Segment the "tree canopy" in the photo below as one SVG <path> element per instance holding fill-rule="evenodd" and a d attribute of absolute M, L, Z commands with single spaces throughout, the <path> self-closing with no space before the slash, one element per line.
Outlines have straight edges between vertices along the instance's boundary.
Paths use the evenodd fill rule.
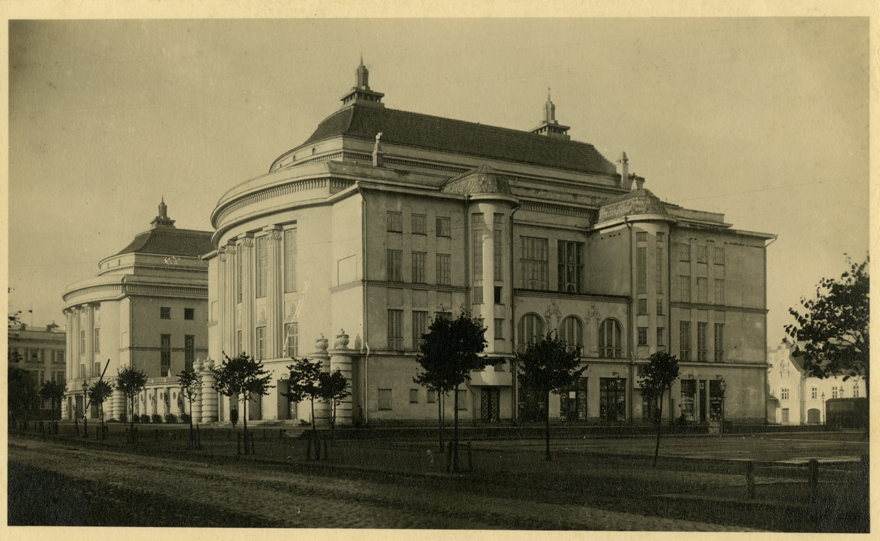
<path fill-rule="evenodd" d="M 271 384 L 272 374 L 264 369 L 262 362 L 243 352 L 233 358 L 223 353 L 224 359 L 219 367 L 212 368 L 215 378 L 213 388 L 223 395 L 229 397 L 238 396 L 242 397 L 244 410 L 242 414 L 243 428 L 245 439 L 245 454 L 248 454 L 247 406 L 251 398 L 256 395 L 261 396 L 268 394 L 268 389 L 275 387 Z"/>
<path fill-rule="evenodd" d="M 120 390 L 125 396 L 129 404 L 130 420 L 130 428 L 133 429 L 134 417 L 134 397 L 146 387 L 147 380 L 147 376 L 144 371 L 135 369 L 131 366 L 126 366 L 118 369 L 116 381 L 116 388 Z"/>
<path fill-rule="evenodd" d="M 305 358 L 295 360 L 295 363 L 287 366 L 289 371 L 288 380 L 288 392 L 283 394 L 291 402 L 299 403 L 308 399 L 311 403 L 311 414 L 313 432 L 316 428 L 314 416 L 314 400 L 322 397 L 322 392 L 320 384 L 320 380 L 322 373 L 322 364 L 320 361 L 312 362 Z"/>
<path fill-rule="evenodd" d="M 642 395 L 649 406 L 655 408 L 651 416 L 657 427 L 657 436 L 654 457 L 652 467 L 656 466 L 659 450 L 662 420 L 662 413 L 663 395 L 673 384 L 680 374 L 680 369 L 677 357 L 665 351 L 658 351 L 650 355 L 648 364 L 644 365 L 640 381 Z"/>
<path fill-rule="evenodd" d="M 848 258 L 849 269 L 839 279 L 823 278 L 816 287 L 816 299 L 800 298 L 801 307 L 788 309 L 796 321 L 785 327 L 786 333 L 793 339 L 795 347 L 792 354 L 803 357 L 805 370 L 811 377 L 826 378 L 833 376 L 842 376 L 844 381 L 851 377 L 862 376 L 868 387 L 870 366 L 869 345 L 869 258 L 861 263 L 854 263 Z"/>

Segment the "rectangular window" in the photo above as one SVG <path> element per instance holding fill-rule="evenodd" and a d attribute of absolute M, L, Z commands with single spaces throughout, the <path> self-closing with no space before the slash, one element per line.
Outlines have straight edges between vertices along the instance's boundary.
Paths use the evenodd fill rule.
<path fill-rule="evenodd" d="M 665 348 L 665 328 L 659 327 L 658 326 L 656 336 L 657 334 L 657 345 L 658 349 Z"/>
<path fill-rule="evenodd" d="M 437 275 L 436 279 L 438 285 L 451 285 L 450 254 L 437 254 L 436 264 L 437 270 Z"/>
<path fill-rule="evenodd" d="M 679 283 L 680 301 L 683 302 L 689 303 L 691 300 L 690 290 L 691 286 L 691 280 L 690 276 L 679 276 Z"/>
<path fill-rule="evenodd" d="M 714 265 L 725 265 L 725 257 L 724 248 L 714 248 Z"/>
<path fill-rule="evenodd" d="M 160 334 L 160 359 L 161 377 L 166 377 L 170 376 L 171 364 L 171 334 Z"/>
<path fill-rule="evenodd" d="M 80 333 L 80 354 L 84 354 L 85 352 L 85 330 L 81 330 Z"/>
<path fill-rule="evenodd" d="M 265 341 L 266 337 L 266 327 L 256 327 L 256 359 L 261 360 L 265 358 L 266 351 L 265 347 L 266 343 Z"/>
<path fill-rule="evenodd" d="M 402 322 L 403 316 L 403 311 L 401 310 L 390 309 L 388 312 L 388 348 L 394 350 L 403 350 L 403 334 L 402 330 L 403 326 Z"/>
<path fill-rule="evenodd" d="M 708 303 L 708 283 L 707 278 L 697 278 L 697 283 L 698 295 L 697 302 L 703 304 Z"/>
<path fill-rule="evenodd" d="M 193 371 L 193 366 L 195 358 L 195 335 L 185 335 L 185 346 L 184 350 L 185 360 L 185 370 L 189 372 Z"/>
<path fill-rule="evenodd" d="M 704 263 L 704 264 L 708 263 L 708 246 L 696 246 L 696 255 L 697 263 Z"/>
<path fill-rule="evenodd" d="M 422 214 L 412 214 L 411 216 L 412 234 L 425 235 L 427 234 L 426 223 L 426 215 Z"/>
<path fill-rule="evenodd" d="M 521 287 L 525 289 L 538 290 L 546 290 L 549 288 L 548 251 L 548 239 L 529 237 L 521 237 L 521 256 L 520 263 L 522 280 Z"/>
<path fill-rule="evenodd" d="M 482 304 L 483 288 L 483 214 L 477 213 L 472 215 L 473 247 L 473 291 L 474 295 L 473 304 Z"/>
<path fill-rule="evenodd" d="M 815 400 L 816 398 L 817 400 L 817 389 L 818 388 L 814 387 L 811 390 L 811 398 Z"/>
<path fill-rule="evenodd" d="M 503 280 L 503 249 L 504 227 L 504 214 L 494 214 L 493 245 L 493 274 L 495 282 Z"/>
<path fill-rule="evenodd" d="M 583 259 L 583 243 L 564 241 L 558 241 L 558 290 L 562 292 L 574 293 L 578 293 L 582 292 Z"/>
<path fill-rule="evenodd" d="M 468 393 L 467 390 L 456 390 L 456 393 L 458 404 L 457 410 L 468 410 L 467 401 L 467 397 Z"/>
<path fill-rule="evenodd" d="M 645 298 L 637 299 L 637 313 L 641 315 L 647 314 L 648 312 L 647 305 L 648 307 L 648 300 Z"/>
<path fill-rule="evenodd" d="M 648 346 L 648 327 L 638 327 L 638 346 Z"/>
<path fill-rule="evenodd" d="M 663 294 L 664 289 L 663 284 L 663 247 L 659 246 L 656 249 L 656 256 L 654 278 L 655 287 L 658 294 Z"/>
<path fill-rule="evenodd" d="M 57 351 L 59 352 L 56 352 L 56 362 L 59 364 L 64 364 L 65 362 L 65 353 L 61 351 Z"/>
<path fill-rule="evenodd" d="M 680 243 L 678 246 L 679 256 L 679 260 L 684 262 L 690 261 L 690 245 L 686 243 Z"/>
<path fill-rule="evenodd" d="M 262 298 L 266 296 L 268 277 L 268 261 L 267 236 L 256 237 L 255 279 L 256 278 L 255 284 L 256 298 Z"/>
<path fill-rule="evenodd" d="M 428 389 L 427 392 L 427 403 L 429 404 L 433 404 L 437 402 L 437 395 L 435 390 Z"/>
<path fill-rule="evenodd" d="M 286 357 L 295 358 L 298 354 L 298 325 L 297 321 L 292 323 L 286 323 L 284 326 L 285 337 L 284 348 Z"/>
<path fill-rule="evenodd" d="M 686 361 L 691 359 L 691 335 L 690 337 L 691 327 L 689 321 L 680 321 L 680 335 L 679 339 L 680 347 L 680 353 L 679 358 Z"/>
<path fill-rule="evenodd" d="M 387 280 L 398 282 L 402 280 L 402 250 L 388 249 L 387 252 Z"/>
<path fill-rule="evenodd" d="M 427 311 L 412 311 L 412 341 L 414 349 L 418 349 L 419 345 L 423 342 L 423 335 L 428 333 L 429 320 Z"/>
<path fill-rule="evenodd" d="M 647 242 L 647 232 L 637 232 L 636 235 L 637 238 L 637 242 L 641 243 L 642 242 Z"/>
<path fill-rule="evenodd" d="M 96 353 L 100 353 L 100 328 L 95 328 L 94 331 L 94 352 Z"/>
<path fill-rule="evenodd" d="M 79 378 L 82 379 L 86 377 L 85 370 L 85 364 L 80 364 L 79 367 Z"/>
<path fill-rule="evenodd" d="M 241 330 L 236 331 L 236 339 L 237 353 L 242 353 L 243 351 L 243 334 Z"/>
<path fill-rule="evenodd" d="M 93 367 L 92 376 L 95 377 L 99 377 L 101 374 L 101 363 L 99 362 L 95 362 L 93 363 Z M 33 373 L 36 374 L 40 374 L 37 379 L 36 383 L 41 381 L 42 380 L 41 373 L 35 372 Z"/>
<path fill-rule="evenodd" d="M 663 298 L 657 298 L 656 303 L 656 314 L 659 315 L 663 315 L 664 313 L 664 302 Z"/>
<path fill-rule="evenodd" d="M 643 246 L 637 248 L 637 293 L 643 294 L 647 293 L 647 263 L 646 256 L 647 248 Z"/>
<path fill-rule="evenodd" d="M 195 310 L 194 308 L 185 308 L 184 311 L 184 319 L 187 320 L 194 320 L 194 316 Z"/>
<path fill-rule="evenodd" d="M 171 319 L 171 308 L 169 307 L 160 307 L 160 319 Z"/>
<path fill-rule="evenodd" d="M 859 389 L 858 382 L 854 382 L 853 387 L 853 398 L 858 398 L 859 396 Z"/>
<path fill-rule="evenodd" d="M 836 399 L 837 397 L 838 399 L 838 388 L 836 387 L 832 387 L 832 398 Z"/>
<path fill-rule="evenodd" d="M 426 258 L 427 254 L 424 252 L 412 252 L 412 283 L 427 283 L 426 272 Z"/>
<path fill-rule="evenodd" d="M 410 389 L 409 394 L 409 400 L 410 404 L 417 404 L 418 402 L 419 391 L 416 387 L 415 389 Z"/>
<path fill-rule="evenodd" d="M 722 362 L 724 359 L 724 323 L 714 323 L 714 358 L 715 362 Z"/>
<path fill-rule="evenodd" d="M 296 291 L 296 265 L 297 243 L 297 229 L 289 229 L 284 231 L 284 257 L 283 261 L 284 267 L 284 290 L 286 293 Z"/>
<path fill-rule="evenodd" d="M 782 422 L 784 423 L 788 423 L 790 419 L 790 412 L 789 408 L 783 408 L 782 411 Z"/>
<path fill-rule="evenodd" d="M 494 338 L 497 340 L 504 340 L 504 328 L 505 320 L 502 318 L 494 318 Z"/>
<path fill-rule="evenodd" d="M 494 286 L 494 303 L 497 304 L 503 304 L 502 301 L 502 297 L 503 287 L 501 286 Z"/>
<path fill-rule="evenodd" d="M 656 235 L 656 240 L 658 244 L 661 243 L 665 243 L 666 236 L 664 232 L 657 232 Z"/>
<path fill-rule="evenodd" d="M 391 232 L 402 233 L 402 214 L 399 212 L 388 211 L 387 216 L 387 231 Z"/>
<path fill-rule="evenodd" d="M 715 296 L 715 304 L 719 305 L 723 305 L 725 302 L 724 297 L 724 280 L 720 279 L 715 279 Z"/>
<path fill-rule="evenodd" d="M 708 323 L 704 322 L 697 322 L 697 337 L 698 359 L 696 360 L 703 361 L 708 360 L 707 356 L 708 346 L 707 335 Z"/>
<path fill-rule="evenodd" d="M 782 388 L 781 391 L 781 400 L 788 400 L 789 398 L 789 389 L 787 388 Z"/>
<path fill-rule="evenodd" d="M 447 217 L 436 216 L 436 236 L 441 237 L 451 237 L 451 219 Z"/>
<path fill-rule="evenodd" d="M 381 411 L 387 411 L 392 409 L 392 389 L 378 389 L 378 409 Z"/>

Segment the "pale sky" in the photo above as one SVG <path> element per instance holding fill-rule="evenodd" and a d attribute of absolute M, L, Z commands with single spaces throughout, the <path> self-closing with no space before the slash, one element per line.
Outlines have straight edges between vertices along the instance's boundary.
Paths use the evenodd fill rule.
<path fill-rule="evenodd" d="M 322 119 L 339 109 L 339 99 L 352 85 L 361 53 L 370 72 L 370 84 L 391 108 L 525 130 L 538 125 L 549 86 L 559 122 L 571 126 L 571 138 L 592 144 L 612 162 L 625 150 L 633 172 L 646 178 L 645 186 L 662 199 L 689 208 L 723 213 L 734 228 L 779 235 L 767 250 L 768 344 L 777 345 L 790 318 L 787 312 L 825 276 L 838 276 L 847 268 L 844 253 L 863 261 L 869 244 L 869 27 L 867 18 L 605 19 L 356 19 L 81 21 L 12 21 L 9 32 L 9 311 L 34 309 L 25 322 L 65 324 L 61 297 L 66 285 L 95 275 L 98 261 L 121 250 L 154 219 L 161 196 L 178 227 L 207 230 L 215 202 L 229 187 L 265 172 L 276 157 L 304 141 Z"/>

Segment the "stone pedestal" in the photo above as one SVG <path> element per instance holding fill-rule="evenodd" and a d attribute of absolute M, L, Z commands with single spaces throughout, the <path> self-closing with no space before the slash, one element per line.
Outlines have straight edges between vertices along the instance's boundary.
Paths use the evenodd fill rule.
<path fill-rule="evenodd" d="M 217 393 L 213 387 L 215 380 L 215 376 L 212 370 L 214 366 L 214 361 L 209 358 L 204 362 L 201 374 L 202 383 L 201 398 L 201 423 L 215 423 L 218 419 L 218 404 Z"/>
<path fill-rule="evenodd" d="M 316 351 L 308 356 L 309 360 L 313 362 L 321 361 L 322 365 L 322 372 L 327 373 L 330 371 L 330 357 L 327 352 L 328 340 L 322 336 L 316 342 Z M 323 427 L 329 427 L 330 422 L 331 408 L 330 404 L 322 400 L 316 399 L 314 403 L 314 411 L 316 426 Z M 305 406 L 311 408 L 311 403 Z"/>
<path fill-rule="evenodd" d="M 347 347 L 349 342 L 349 337 L 342 329 L 336 337 L 334 344 L 334 348 L 329 352 L 330 356 L 330 372 L 337 370 L 345 377 L 348 384 L 346 390 L 350 393 L 352 392 L 352 363 L 351 350 Z M 350 425 L 352 422 L 352 395 L 350 394 L 342 401 L 336 407 L 336 425 Z"/>
<path fill-rule="evenodd" d="M 111 409 L 110 414 L 112 418 L 119 419 L 123 413 L 128 414 L 125 394 L 120 389 L 114 389 L 114 390 L 110 400 Z"/>
<path fill-rule="evenodd" d="M 191 407 L 191 414 L 193 423 L 198 424 L 202 416 L 202 401 L 204 392 L 204 388 L 199 388 L 193 400 Z M 193 368 L 196 374 L 202 375 L 203 369 L 203 361 L 197 359 L 194 363 Z"/>

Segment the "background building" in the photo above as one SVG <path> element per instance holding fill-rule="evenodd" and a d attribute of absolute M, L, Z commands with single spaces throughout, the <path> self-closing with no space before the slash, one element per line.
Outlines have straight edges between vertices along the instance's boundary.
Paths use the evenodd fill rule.
<path fill-rule="evenodd" d="M 114 380 L 120 367 L 131 366 L 146 372 L 149 378 L 148 388 L 138 399 L 136 406 L 140 414 L 181 414 L 182 401 L 178 396 L 176 375 L 187 365 L 207 355 L 207 266 L 198 256 L 211 250 L 209 232 L 177 229 L 167 215 L 167 208 L 163 201 L 159 206 L 159 215 L 152 221 L 150 230 L 141 233 L 123 250 L 100 261 L 98 274 L 94 278 L 71 284 L 63 294 L 67 319 L 67 381 L 68 395 L 63 407 L 64 419 L 83 415 L 83 383 L 93 384 L 103 373 L 105 380 Z M 116 390 L 105 406 L 105 416 L 118 419 L 126 410 L 122 393 Z M 93 417 L 98 413 L 93 407 L 88 415 Z"/>
<path fill-rule="evenodd" d="M 726 418 L 749 422 L 765 421 L 766 350 L 766 242 L 772 235 L 735 230 L 719 214 L 691 210 L 663 202 L 644 187 L 644 179 L 630 173 L 626 154 L 620 155 L 620 171 L 591 145 L 570 140 L 548 95 L 539 125 L 528 132 L 384 108 L 383 94 L 370 89 L 366 67 L 356 69 L 356 85 L 342 97 L 342 108 L 325 119 L 305 142 L 274 160 L 267 173 L 234 186 L 223 194 L 211 216 L 215 230 L 209 262 L 209 346 L 211 358 L 243 350 L 262 360 L 276 376 L 276 389 L 249 405 L 250 419 L 308 419 L 308 408 L 289 408 L 284 397 L 286 367 L 292 357 L 310 356 L 349 376 L 353 393 L 338 415 L 345 424 L 358 409 L 369 422 L 436 419 L 437 397 L 414 384 L 418 343 L 434 315 L 469 310 L 486 325 L 487 354 L 506 362 L 477 373 L 459 391 L 460 417 L 488 422 L 539 417 L 546 407 L 552 417 L 575 421 L 618 422 L 641 421 L 644 409 L 637 382 L 640 368 L 652 352 L 667 349 L 681 358 L 682 377 L 669 394 L 665 413 L 700 423 L 720 417 L 726 387 Z M 589 366 L 580 382 L 562 396 L 532 397 L 517 387 L 514 351 L 549 330 L 557 330 Z M 229 404 L 221 399 L 216 411 L 202 410 L 203 420 L 228 419 Z"/>
<path fill-rule="evenodd" d="M 25 370 L 29 373 L 30 383 L 38 392 L 45 381 L 56 381 L 61 383 L 65 382 L 65 332 L 53 323 L 43 328 L 36 328 L 20 323 L 8 329 L 7 339 L 8 343 L 9 363 L 15 363 L 18 368 Z M 47 419 L 51 409 L 50 401 L 39 401 L 39 408 Z"/>

